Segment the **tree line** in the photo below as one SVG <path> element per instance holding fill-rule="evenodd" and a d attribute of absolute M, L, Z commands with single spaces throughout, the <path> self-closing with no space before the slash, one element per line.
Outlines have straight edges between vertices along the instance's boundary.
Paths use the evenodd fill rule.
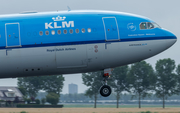
<path fill-rule="evenodd" d="M 158 60 L 154 70 L 152 67 L 148 62 L 143 61 L 133 64 L 129 66 L 124 66 L 116 68 L 112 71 L 112 75 L 109 80 L 108 83 L 113 89 L 116 95 L 117 105 L 117 109 L 119 106 L 119 101 L 122 96 L 122 92 L 126 92 L 131 95 L 132 98 L 138 98 L 139 102 L 139 108 L 141 108 L 141 99 L 143 99 L 147 97 L 150 97 L 152 94 L 159 98 L 163 100 L 163 109 L 165 106 L 165 100 L 169 97 L 173 95 L 179 95 L 180 91 L 180 66 L 179 64 L 176 68 L 175 63 L 175 61 L 171 59 L 161 59 L 163 60 Z M 63 86 L 64 78 L 61 74 L 57 76 L 48 76 L 28 77 L 18 78 L 18 86 L 25 98 L 25 99 L 30 98 L 35 98 L 40 90 L 46 91 L 48 95 L 48 99 L 46 100 L 54 100 L 51 104 L 57 104 L 59 101 L 60 97 L 60 93 L 62 90 Z M 93 99 L 94 99 L 94 106 L 96 109 L 96 102 L 99 97 L 99 90 L 102 85 L 102 77 L 103 71 L 99 71 L 97 72 L 83 73 L 82 76 L 83 82 L 88 88 L 85 93 L 85 96 L 87 96 Z M 56 101 L 55 101 L 54 97 L 56 97 Z"/>
<path fill-rule="evenodd" d="M 24 96 L 24 100 L 28 102 L 26 103 L 34 102 L 37 95 L 40 90 L 46 91 L 47 93 L 46 98 L 43 98 L 41 101 L 43 105 L 46 102 L 48 102 L 54 105 L 56 105 L 59 101 L 60 97 L 60 93 L 62 90 L 64 83 L 64 77 L 61 75 L 56 75 L 58 76 L 52 75 L 54 76 L 44 76 L 30 77 L 26 77 L 18 78 L 18 87 L 20 91 L 21 91 Z"/>
<path fill-rule="evenodd" d="M 84 95 L 84 93 L 79 93 L 77 94 L 61 94 L 60 102 L 67 103 L 94 103 L 94 101 L 90 98 Z M 119 103 L 123 105 L 126 104 L 137 104 L 138 100 L 137 96 L 136 98 L 135 96 L 132 100 L 132 95 L 128 93 L 124 93 L 120 95 L 122 96 L 121 97 Z M 115 104 L 116 102 L 116 95 L 117 94 L 113 93 L 108 97 L 103 97 L 100 95 L 98 95 L 98 103 L 102 104 L 106 103 L 104 104 Z M 161 104 L 162 102 L 162 100 L 161 100 L 154 95 L 153 93 L 150 97 L 148 96 L 143 99 L 142 100 L 142 104 L 152 104 L 150 105 Z M 180 103 L 180 95 L 174 95 L 170 97 L 166 100 L 166 104 L 177 105 L 179 105 Z M 47 96 L 42 96 L 38 95 L 37 98 L 40 99 L 45 97 Z M 39 92 L 42 93 L 46 93 L 44 92 Z"/>
<path fill-rule="evenodd" d="M 180 93 L 180 66 L 179 64 L 176 68 L 175 63 L 175 61 L 169 58 L 167 59 L 158 60 L 156 64 L 155 69 L 148 63 L 144 61 L 139 62 L 131 65 L 132 66 L 124 66 L 116 68 L 112 71 L 112 75 L 109 80 L 108 83 L 114 90 L 116 94 L 117 106 L 118 109 L 119 105 L 119 101 L 121 96 L 123 92 L 127 92 L 132 95 L 132 98 L 136 97 L 139 101 L 139 108 L 141 108 L 141 99 L 143 99 L 146 97 L 150 97 L 152 94 L 159 98 L 163 100 L 163 108 L 165 108 L 165 100 L 169 97 L 173 95 L 179 95 Z M 82 75 L 83 83 L 84 84 L 89 87 L 85 94 L 87 96 L 94 99 L 94 106 L 96 109 L 96 103 L 98 96 L 99 92 L 99 88 L 103 85 L 101 84 L 102 78 L 102 71 L 98 71 L 100 72 L 83 73 Z"/>

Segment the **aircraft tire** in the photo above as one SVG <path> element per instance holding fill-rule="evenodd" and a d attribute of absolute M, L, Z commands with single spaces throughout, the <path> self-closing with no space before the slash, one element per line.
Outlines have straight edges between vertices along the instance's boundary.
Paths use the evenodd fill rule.
<path fill-rule="evenodd" d="M 111 86 L 105 85 L 103 85 L 100 90 L 100 94 L 104 97 L 108 97 L 111 93 L 112 91 L 110 87 Z"/>

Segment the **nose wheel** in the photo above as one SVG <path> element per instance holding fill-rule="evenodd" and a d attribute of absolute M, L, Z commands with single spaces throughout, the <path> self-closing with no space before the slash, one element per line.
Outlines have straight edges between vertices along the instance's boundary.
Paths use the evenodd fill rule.
<path fill-rule="evenodd" d="M 111 74 L 112 69 L 106 69 L 104 70 L 103 79 L 103 85 L 100 89 L 100 92 L 101 96 L 106 97 L 108 97 L 111 93 L 112 92 L 111 87 L 107 85 L 107 82 Z"/>
<path fill-rule="evenodd" d="M 108 97 L 111 93 L 112 91 L 110 87 L 111 86 L 105 85 L 103 85 L 100 90 L 100 94 L 104 97 Z"/>

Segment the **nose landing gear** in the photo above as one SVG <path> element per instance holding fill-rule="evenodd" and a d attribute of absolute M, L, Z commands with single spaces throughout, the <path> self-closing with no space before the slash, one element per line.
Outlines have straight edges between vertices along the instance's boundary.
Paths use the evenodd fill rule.
<path fill-rule="evenodd" d="M 106 69 L 104 70 L 103 79 L 103 85 L 100 89 L 100 92 L 101 96 L 106 97 L 108 97 L 111 93 L 112 92 L 111 87 L 107 85 L 107 81 L 109 78 L 111 74 L 112 69 Z"/>
<path fill-rule="evenodd" d="M 100 90 L 100 94 L 104 97 L 108 97 L 111 93 L 112 92 L 110 86 L 106 85 L 103 85 Z"/>

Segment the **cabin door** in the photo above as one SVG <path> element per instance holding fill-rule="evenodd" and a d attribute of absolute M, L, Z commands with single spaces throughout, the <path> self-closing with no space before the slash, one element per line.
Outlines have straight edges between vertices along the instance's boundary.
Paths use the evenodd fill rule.
<path fill-rule="evenodd" d="M 6 47 L 20 47 L 21 46 L 20 35 L 20 27 L 19 23 L 7 23 L 5 24 L 6 36 Z"/>
<path fill-rule="evenodd" d="M 104 26 L 105 34 L 105 40 L 107 41 L 120 40 L 119 33 L 119 31 L 117 21 L 115 17 L 104 17 L 103 18 L 102 17 Z"/>

